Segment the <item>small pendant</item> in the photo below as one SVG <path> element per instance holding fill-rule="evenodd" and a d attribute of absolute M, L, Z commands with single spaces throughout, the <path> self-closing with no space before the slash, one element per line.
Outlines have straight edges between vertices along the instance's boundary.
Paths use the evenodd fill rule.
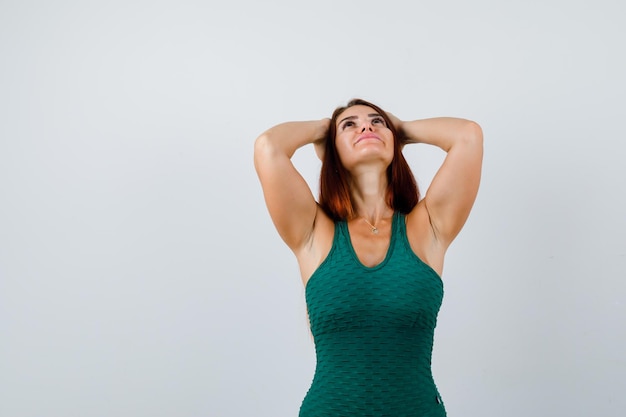
<path fill-rule="evenodd" d="M 366 220 L 368 219 L 363 218 L 363 219 L 371 229 L 371 232 L 374 234 L 378 234 L 378 228 Z"/>

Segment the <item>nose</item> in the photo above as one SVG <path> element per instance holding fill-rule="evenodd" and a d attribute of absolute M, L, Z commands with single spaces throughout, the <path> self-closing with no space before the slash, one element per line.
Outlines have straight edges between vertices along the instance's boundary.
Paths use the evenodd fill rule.
<path fill-rule="evenodd" d="M 365 121 L 363 125 L 362 132 L 365 132 L 366 129 L 370 131 L 373 131 L 371 124 L 369 121 Z"/>

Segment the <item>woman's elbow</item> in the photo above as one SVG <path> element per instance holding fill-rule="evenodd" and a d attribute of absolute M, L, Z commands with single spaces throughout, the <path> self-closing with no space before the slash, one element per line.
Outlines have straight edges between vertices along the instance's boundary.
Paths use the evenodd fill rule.
<path fill-rule="evenodd" d="M 267 132 L 262 133 L 254 142 L 254 153 L 255 159 L 264 155 L 271 154 L 273 146 L 272 147 L 272 142 Z"/>
<path fill-rule="evenodd" d="M 482 146 L 483 140 L 483 132 L 481 126 L 476 122 L 468 120 L 464 127 L 463 133 L 463 137 L 466 142 L 469 142 L 475 145 Z"/>

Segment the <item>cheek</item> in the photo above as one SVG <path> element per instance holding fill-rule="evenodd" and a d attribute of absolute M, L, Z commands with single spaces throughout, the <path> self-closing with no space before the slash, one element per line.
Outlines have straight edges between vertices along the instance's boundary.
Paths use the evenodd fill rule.
<path fill-rule="evenodd" d="M 338 152 L 342 152 L 340 151 L 345 148 L 347 142 L 345 137 L 343 136 L 345 135 L 337 135 L 335 139 L 335 146 Z"/>
<path fill-rule="evenodd" d="M 337 153 L 338 157 L 342 164 L 345 164 L 346 160 L 346 157 L 350 156 L 349 155 L 349 151 L 348 147 L 349 145 L 347 141 L 342 139 L 341 137 L 337 137 L 336 141 L 335 142 L 335 146 Z"/>

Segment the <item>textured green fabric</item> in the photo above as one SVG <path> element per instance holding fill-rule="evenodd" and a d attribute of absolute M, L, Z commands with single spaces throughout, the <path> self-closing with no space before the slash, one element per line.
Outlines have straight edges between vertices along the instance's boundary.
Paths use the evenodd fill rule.
<path fill-rule="evenodd" d="M 395 214 L 392 221 L 392 236 L 386 257 L 379 265 L 369 268 L 360 263 L 352 246 L 346 222 L 336 222 L 333 244 L 329 254 L 307 283 L 306 299 L 311 329 L 315 343 L 317 363 L 312 384 L 300 408 L 299 417 L 383 417 L 441 417 L 447 414 L 432 377 L 431 360 L 434 330 L 443 295 L 443 284 L 438 274 L 415 255 L 408 244 L 404 215 Z"/>

